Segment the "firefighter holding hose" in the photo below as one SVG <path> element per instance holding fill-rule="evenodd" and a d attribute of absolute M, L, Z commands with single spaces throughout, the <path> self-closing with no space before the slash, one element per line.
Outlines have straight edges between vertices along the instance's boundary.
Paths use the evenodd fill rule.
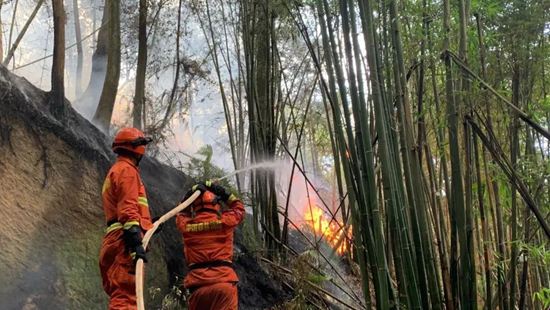
<path fill-rule="evenodd" d="M 185 259 L 188 265 L 188 272 L 184 280 L 184 286 L 190 291 L 189 310 L 234 310 L 238 308 L 238 301 L 237 286 L 238 278 L 233 268 L 232 262 L 233 256 L 233 239 L 235 227 L 243 221 L 245 213 L 243 203 L 234 195 L 230 193 L 223 187 L 210 181 L 193 186 L 184 200 L 197 190 L 201 190 L 201 194 L 190 207 L 178 214 L 176 220 L 177 226 L 183 238 Z M 227 208 L 222 208 L 222 204 L 226 204 Z"/>
<path fill-rule="evenodd" d="M 100 251 L 99 264 L 104 290 L 109 296 L 109 310 L 123 310 L 137 309 L 136 302 L 135 279 L 135 262 L 140 258 L 146 261 L 146 254 L 142 244 L 143 233 L 153 227 L 149 209 L 145 188 L 141 180 L 138 166 L 148 144 L 153 139 L 145 137 L 141 131 L 135 128 L 123 128 L 117 134 L 112 145 L 112 149 L 118 156 L 116 161 L 109 171 L 105 179 L 102 190 L 102 199 L 107 227 Z"/>

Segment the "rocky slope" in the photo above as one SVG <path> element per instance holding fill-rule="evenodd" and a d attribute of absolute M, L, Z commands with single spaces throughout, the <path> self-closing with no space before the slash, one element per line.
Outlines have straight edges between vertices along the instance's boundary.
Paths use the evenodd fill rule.
<path fill-rule="evenodd" d="M 2 222 L 0 233 L 0 309 L 105 309 L 107 299 L 102 290 L 97 263 L 97 258 L 104 226 L 100 195 L 103 178 L 114 158 L 109 146 L 111 140 L 68 106 L 68 117 L 62 122 L 52 117 L 47 108 L 47 95 L 23 79 L 13 75 L 0 65 L 0 218 Z M 149 309 L 159 309 L 164 295 L 185 272 L 180 240 L 172 221 L 152 243 L 151 262 L 147 268 L 147 286 L 149 290 Z M 238 241 L 236 267 L 240 277 L 240 303 L 242 309 L 257 309 L 268 308 L 283 299 L 283 293 Z M 192 181 L 185 175 L 150 158 L 145 158 L 141 163 L 142 174 L 147 190 L 153 216 L 162 214 L 174 206 Z"/>

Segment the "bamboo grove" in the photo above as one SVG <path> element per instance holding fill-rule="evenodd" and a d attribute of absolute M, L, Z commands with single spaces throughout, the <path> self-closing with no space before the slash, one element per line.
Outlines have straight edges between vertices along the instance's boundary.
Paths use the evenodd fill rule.
<path fill-rule="evenodd" d="M 353 0 L 269 1 L 242 1 L 195 1 L 194 7 L 204 33 L 215 56 L 215 67 L 222 96 L 235 168 L 244 166 L 248 146 L 252 161 L 277 156 L 288 156 L 294 160 L 293 170 L 303 170 L 308 159 L 315 163 L 321 147 L 332 158 L 334 179 L 341 202 L 339 209 L 343 225 L 353 226 L 353 260 L 360 266 L 365 307 L 381 309 L 542 309 L 548 297 L 549 278 L 548 257 L 550 189 L 550 165 L 548 75 L 549 3 L 545 1 L 448 0 L 438 1 Z M 288 237 L 288 204 L 274 201 L 272 175 L 253 175 L 256 228 L 272 251 L 282 251 Z M 308 138 L 320 125 L 327 134 L 327 139 Z M 249 129 L 242 125 L 246 117 Z"/>

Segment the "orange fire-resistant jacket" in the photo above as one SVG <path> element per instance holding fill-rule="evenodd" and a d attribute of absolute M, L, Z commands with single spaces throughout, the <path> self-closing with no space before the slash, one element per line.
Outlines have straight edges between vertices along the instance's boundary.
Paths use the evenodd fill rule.
<path fill-rule="evenodd" d="M 134 263 L 125 246 L 122 229 L 129 228 L 134 225 L 138 225 L 144 230 L 149 230 L 152 226 L 145 189 L 140 177 L 138 169 L 131 159 L 119 156 L 116 162 L 109 171 L 105 179 L 102 191 L 102 196 L 105 219 L 108 224 L 100 251 L 99 264 L 104 290 L 109 296 L 109 310 L 137 310 L 135 284 L 135 270 Z"/>
<path fill-rule="evenodd" d="M 130 159 L 123 156 L 119 156 L 116 162 L 111 168 L 108 173 L 105 180 L 102 191 L 102 197 L 106 223 L 110 224 L 109 229 L 128 228 L 134 225 L 138 225 L 145 231 L 153 227 L 149 210 L 145 189 L 140 177 L 138 168 Z"/>
<path fill-rule="evenodd" d="M 182 233 L 184 246 L 184 255 L 188 265 L 218 261 L 223 261 L 232 262 L 233 256 L 233 237 L 236 226 L 242 222 L 245 212 L 244 207 L 241 201 L 232 195 L 228 202 L 228 209 L 219 214 L 215 212 L 205 212 L 197 211 L 194 219 L 189 212 L 179 213 L 176 219 L 178 230 Z M 184 280 L 184 286 L 188 288 L 195 288 L 216 283 L 229 282 L 237 282 L 238 278 L 233 268 L 226 266 L 215 266 L 206 268 L 192 269 L 186 276 Z"/>

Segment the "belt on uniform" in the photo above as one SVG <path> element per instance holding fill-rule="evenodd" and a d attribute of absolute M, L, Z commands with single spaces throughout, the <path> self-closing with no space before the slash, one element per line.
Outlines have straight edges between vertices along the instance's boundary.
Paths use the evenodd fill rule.
<path fill-rule="evenodd" d="M 209 261 L 191 264 L 188 267 L 189 270 L 201 269 L 215 267 L 220 267 L 224 266 L 225 267 L 229 267 L 233 268 L 233 264 L 231 261 L 221 260 L 215 260 L 213 261 Z"/>
<path fill-rule="evenodd" d="M 107 234 L 113 231 L 123 228 L 123 225 L 119 222 L 115 222 L 109 221 L 108 226 L 105 230 L 105 234 Z"/>

